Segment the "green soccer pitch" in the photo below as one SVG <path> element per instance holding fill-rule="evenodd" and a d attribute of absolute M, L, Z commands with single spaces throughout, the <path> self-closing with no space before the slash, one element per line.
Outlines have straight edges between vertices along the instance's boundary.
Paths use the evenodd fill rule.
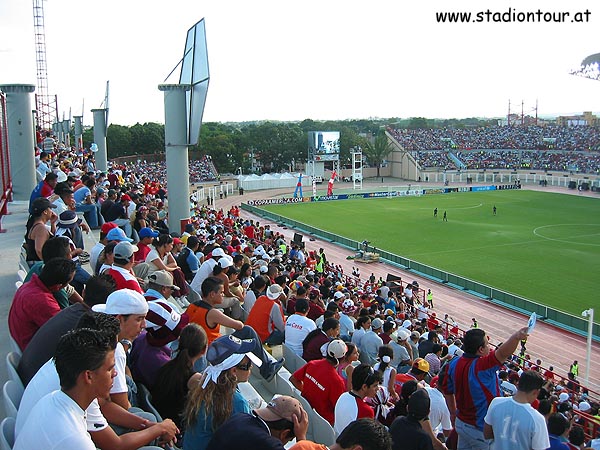
<path fill-rule="evenodd" d="M 263 208 L 275 213 L 357 241 L 369 240 L 373 246 L 488 285 L 579 316 L 582 310 L 597 304 L 600 296 L 600 199 L 524 190 L 509 190 L 447 194 L 435 194 L 416 197 L 349 200 L 281 205 L 270 205 Z M 436 207 L 439 211 L 436 219 L 432 214 Z M 442 221 L 446 210 L 448 222 Z M 493 216 L 494 204 L 498 212 Z"/>

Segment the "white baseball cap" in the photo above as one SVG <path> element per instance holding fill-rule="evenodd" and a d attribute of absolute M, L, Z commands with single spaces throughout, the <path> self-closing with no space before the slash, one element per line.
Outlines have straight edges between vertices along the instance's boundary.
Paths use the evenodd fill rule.
<path fill-rule="evenodd" d="M 226 256 L 226 254 L 222 248 L 218 247 L 214 249 L 213 249 L 211 253 L 211 257 L 222 257 Z"/>
<path fill-rule="evenodd" d="M 277 284 L 272 284 L 267 290 L 266 294 L 269 299 L 274 300 L 278 299 L 283 293 L 283 290 L 281 286 Z"/>
<path fill-rule="evenodd" d="M 106 304 L 97 304 L 92 307 L 92 311 L 113 315 L 127 315 L 136 314 L 143 315 L 147 314 L 149 308 L 148 303 L 142 294 L 134 290 L 128 289 L 120 289 L 110 294 L 107 299 Z"/>
<path fill-rule="evenodd" d="M 335 339 L 328 344 L 326 350 L 326 356 L 335 357 L 336 359 L 340 359 L 344 357 L 347 351 L 347 346 L 345 342 L 339 339 Z"/>

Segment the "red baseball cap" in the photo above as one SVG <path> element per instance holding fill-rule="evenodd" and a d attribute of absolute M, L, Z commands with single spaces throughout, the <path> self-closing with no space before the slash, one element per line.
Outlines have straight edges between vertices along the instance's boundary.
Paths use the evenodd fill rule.
<path fill-rule="evenodd" d="M 105 222 L 101 227 L 101 233 L 102 233 L 106 235 L 110 230 L 118 227 L 118 225 L 116 223 L 112 222 Z"/>

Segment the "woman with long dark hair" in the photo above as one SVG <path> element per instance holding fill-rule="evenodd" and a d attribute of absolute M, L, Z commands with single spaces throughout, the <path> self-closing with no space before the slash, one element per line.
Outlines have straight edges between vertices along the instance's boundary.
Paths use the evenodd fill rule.
<path fill-rule="evenodd" d="M 171 251 L 173 248 L 173 238 L 167 234 L 160 234 L 153 242 L 154 249 L 149 252 L 145 260 L 148 265 L 148 275 L 160 270 L 165 270 L 173 274 L 174 284 L 180 289 L 172 292 L 172 297 L 178 297 L 187 295 L 189 291 L 183 272 L 178 265 Z"/>
<path fill-rule="evenodd" d="M 152 402 L 162 417 L 172 419 L 183 432 L 181 417 L 189 390 L 198 385 L 202 375 L 193 370 L 194 363 L 206 352 L 207 344 L 207 335 L 203 328 L 196 324 L 190 322 L 181 332 L 175 357 L 160 368 L 157 375 L 156 382 L 152 390 Z"/>
<path fill-rule="evenodd" d="M 26 256 L 26 260 L 31 267 L 35 261 L 42 261 L 42 247 L 49 238 L 53 236 L 56 231 L 56 224 L 58 217 L 52 210 L 57 207 L 51 203 L 47 198 L 37 198 L 32 203 L 30 209 L 30 215 L 26 224 L 25 242 Z M 50 221 L 50 228 L 48 229 L 46 225 Z"/>
<path fill-rule="evenodd" d="M 148 275 L 149 275 L 158 270 L 165 270 L 169 272 L 173 272 L 178 268 L 177 263 L 171 253 L 173 246 L 173 238 L 167 234 L 161 234 L 156 238 L 154 239 L 152 243 L 155 248 L 148 253 L 145 261 L 149 266 L 149 270 Z"/>
<path fill-rule="evenodd" d="M 202 380 L 189 391 L 183 414 L 183 425 L 186 430 L 183 445 L 183 450 L 204 450 L 208 444 L 214 432 L 228 419 L 234 414 L 241 412 L 250 413 L 250 406 L 237 387 L 238 383 L 248 381 L 251 372 L 252 362 L 259 363 L 258 358 L 251 353 L 254 342 L 243 341 L 231 336 L 222 336 L 211 343 L 207 352 L 207 359 L 210 364 L 202 374 Z"/>

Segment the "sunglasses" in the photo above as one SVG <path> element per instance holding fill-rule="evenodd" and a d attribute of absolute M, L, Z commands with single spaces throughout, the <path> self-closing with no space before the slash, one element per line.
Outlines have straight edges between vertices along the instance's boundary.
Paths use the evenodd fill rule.
<path fill-rule="evenodd" d="M 239 370 L 244 371 L 249 371 L 251 368 L 253 363 L 249 362 L 245 364 L 239 364 L 235 367 Z"/>

